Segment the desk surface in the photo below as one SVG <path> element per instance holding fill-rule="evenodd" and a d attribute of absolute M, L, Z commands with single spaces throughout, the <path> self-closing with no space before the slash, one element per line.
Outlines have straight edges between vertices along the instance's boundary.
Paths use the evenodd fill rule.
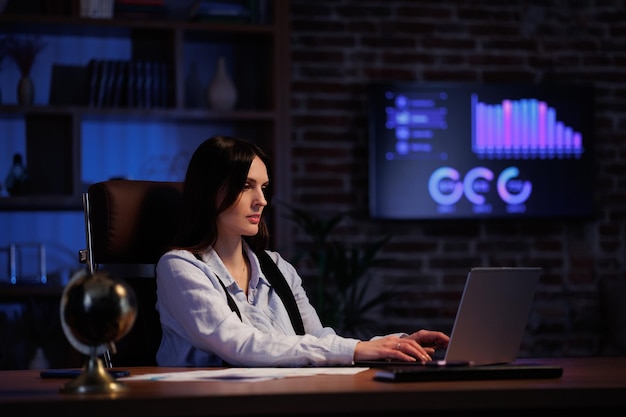
<path fill-rule="evenodd" d="M 42 380 L 36 370 L 0 371 L 0 408 L 2 416 L 82 415 L 91 417 L 104 416 L 196 416 L 200 415 L 223 416 L 354 415 L 364 416 L 387 415 L 391 412 L 435 412 L 439 415 L 457 415 L 462 411 L 494 416 L 506 411 L 508 415 L 527 415 L 532 411 L 567 412 L 589 410 L 626 411 L 626 357 L 620 358 L 525 359 L 525 363 L 558 365 L 563 367 L 563 377 L 554 379 L 523 380 L 457 381 L 394 383 L 373 381 L 374 368 L 354 375 L 319 375 L 303 377 L 291 377 L 258 382 L 206 381 L 175 382 L 169 381 L 126 381 L 127 390 L 109 394 L 63 394 L 59 389 L 67 380 Z M 133 375 L 190 369 L 142 367 L 129 369 Z"/>

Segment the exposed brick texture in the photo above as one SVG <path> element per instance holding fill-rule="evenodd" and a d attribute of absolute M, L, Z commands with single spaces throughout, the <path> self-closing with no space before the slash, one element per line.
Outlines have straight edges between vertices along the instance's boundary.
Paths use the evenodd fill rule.
<path fill-rule="evenodd" d="M 373 270 L 378 287 L 388 295 L 388 302 L 380 313 L 381 332 L 435 328 L 450 331 L 467 271 L 472 266 L 542 266 L 544 272 L 522 348 L 522 356 L 581 356 L 626 353 L 626 346 L 612 344 L 606 335 L 625 334 L 624 319 L 613 316 L 623 307 L 605 303 L 604 288 L 621 289 L 621 296 L 611 292 L 609 299 L 626 301 L 623 283 L 626 277 L 626 2 L 602 0 L 555 1 L 489 0 L 292 0 L 292 142 L 292 204 L 324 215 L 352 209 L 361 212 L 344 226 L 345 239 L 356 244 L 391 232 L 394 236 L 381 254 L 387 266 Z M 397 222 L 370 221 L 367 217 L 367 110 L 365 93 L 368 82 L 388 79 L 417 81 L 550 82 L 592 83 L 596 88 L 595 147 L 597 157 L 595 171 L 595 214 L 592 220 Z M 314 269 L 304 264 L 299 268 L 308 285 L 312 285 Z"/>

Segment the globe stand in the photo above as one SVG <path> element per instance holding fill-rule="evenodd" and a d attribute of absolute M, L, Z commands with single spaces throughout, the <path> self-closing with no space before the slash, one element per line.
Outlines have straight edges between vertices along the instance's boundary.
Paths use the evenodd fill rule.
<path fill-rule="evenodd" d="M 101 359 L 97 357 L 97 347 L 90 347 L 91 352 L 82 373 L 76 378 L 62 386 L 61 392 L 66 393 L 104 393 L 119 392 L 126 389 L 126 385 L 116 380 L 104 367 Z"/>
<path fill-rule="evenodd" d="M 80 375 L 60 388 L 62 393 L 113 393 L 125 390 L 127 385 L 117 381 L 105 368 L 99 355 L 105 354 L 110 350 L 115 351 L 115 342 L 127 334 L 134 324 L 137 312 L 137 301 L 133 290 L 128 284 L 105 273 L 96 273 L 90 274 L 76 273 L 64 289 L 61 300 L 60 315 L 63 330 L 70 344 L 81 353 L 87 356 L 87 361 Z"/>

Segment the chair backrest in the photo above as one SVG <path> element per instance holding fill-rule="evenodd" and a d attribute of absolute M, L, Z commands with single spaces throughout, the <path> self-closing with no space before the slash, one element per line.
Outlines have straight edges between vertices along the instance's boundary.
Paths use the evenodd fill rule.
<path fill-rule="evenodd" d="M 86 263 L 91 274 L 105 268 L 114 276 L 125 280 L 135 292 L 138 304 L 138 314 L 132 330 L 123 338 L 116 343 L 118 352 L 112 360 L 115 366 L 139 366 L 156 364 L 155 356 L 161 336 L 159 317 L 155 309 L 156 295 L 156 281 L 154 277 L 154 266 L 172 239 L 176 229 L 183 186 L 182 182 L 166 182 L 135 180 L 109 180 L 92 184 L 83 196 L 87 248 L 79 251 L 79 256 L 82 263 Z M 144 275 L 145 270 L 137 267 L 150 266 L 150 274 Z"/>
<path fill-rule="evenodd" d="M 182 183 L 134 180 L 110 180 L 92 184 L 83 196 L 87 243 L 86 262 L 95 272 L 98 264 L 155 264 L 173 236 L 177 224 L 179 207 L 182 196 Z"/>

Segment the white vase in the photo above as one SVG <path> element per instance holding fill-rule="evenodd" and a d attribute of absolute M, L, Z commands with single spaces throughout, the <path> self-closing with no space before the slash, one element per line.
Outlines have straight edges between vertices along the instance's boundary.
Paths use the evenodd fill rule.
<path fill-rule="evenodd" d="M 228 111 L 233 109 L 237 100 L 237 91 L 235 86 L 226 69 L 226 61 L 224 57 L 219 57 L 218 60 L 214 76 L 208 87 L 208 101 L 211 108 L 215 110 L 224 111 Z"/>

